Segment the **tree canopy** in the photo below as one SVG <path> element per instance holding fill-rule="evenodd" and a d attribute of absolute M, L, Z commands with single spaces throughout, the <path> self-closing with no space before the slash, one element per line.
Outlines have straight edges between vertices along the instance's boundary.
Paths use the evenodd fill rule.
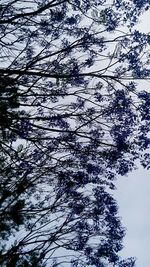
<path fill-rule="evenodd" d="M 33 0 L 29 1 L 5 0 L 0 4 L 0 138 L 0 205 L 0 236 L 1 240 L 0 263 L 2 267 L 50 267 L 63 266 L 130 267 L 134 266 L 135 258 L 121 259 L 118 252 L 122 249 L 122 240 L 125 232 L 118 214 L 117 204 L 109 190 L 115 189 L 114 181 L 118 175 L 126 175 L 135 168 L 137 159 L 147 169 L 150 165 L 150 157 L 148 152 L 150 119 L 149 109 L 150 103 L 150 94 L 142 86 L 140 81 L 149 79 L 150 71 L 148 67 L 150 58 L 149 50 L 150 36 L 138 31 L 135 26 L 141 13 L 150 8 L 149 0 L 142 1 L 74 0 L 55 0 L 49 1 Z"/>

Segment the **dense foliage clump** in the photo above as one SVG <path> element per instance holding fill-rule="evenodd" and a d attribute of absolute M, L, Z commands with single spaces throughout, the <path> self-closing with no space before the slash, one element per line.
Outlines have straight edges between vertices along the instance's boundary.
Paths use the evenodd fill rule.
<path fill-rule="evenodd" d="M 0 5 L 0 122 L 0 237 L 1 241 L 0 256 L 0 265 L 4 267 L 26 267 L 63 266 L 130 267 L 134 266 L 135 260 L 131 258 L 124 260 L 120 258 L 119 252 L 122 248 L 122 242 L 124 231 L 118 213 L 117 203 L 109 192 L 114 188 L 114 181 L 117 175 L 126 175 L 136 167 L 135 163 L 138 159 L 145 168 L 149 168 L 150 164 L 148 151 L 149 145 L 150 95 L 139 80 L 149 80 L 149 54 L 150 36 L 135 30 L 134 26 L 142 12 L 149 9 L 149 1 L 143 1 L 71 0 L 34 1 L 5 0 Z M 124 25 L 124 31 L 119 29 Z"/>

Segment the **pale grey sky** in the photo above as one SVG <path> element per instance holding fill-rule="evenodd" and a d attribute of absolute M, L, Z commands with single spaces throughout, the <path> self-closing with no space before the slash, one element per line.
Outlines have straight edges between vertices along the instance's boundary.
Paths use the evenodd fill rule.
<path fill-rule="evenodd" d="M 122 218 L 122 224 L 127 228 L 126 235 L 124 239 L 124 248 L 121 254 L 124 257 L 128 257 L 133 256 L 137 257 L 136 267 L 150 267 L 150 173 L 141 167 L 139 170 L 133 172 L 127 177 L 120 177 L 116 183 L 117 189 L 115 193 L 115 197 L 117 200 L 119 207 L 119 213 Z"/>

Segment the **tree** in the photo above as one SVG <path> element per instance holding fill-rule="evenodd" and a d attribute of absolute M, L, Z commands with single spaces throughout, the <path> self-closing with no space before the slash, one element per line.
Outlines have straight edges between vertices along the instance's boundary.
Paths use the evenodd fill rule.
<path fill-rule="evenodd" d="M 0 7 L 1 40 L 0 38 L 1 59 L 4 67 L 0 69 L 0 76 L 1 92 L 0 97 L 1 125 L 1 185 L 1 207 L 0 215 L 4 223 L 0 225 L 1 235 L 6 246 L 2 247 L 0 261 L 2 266 L 95 266 L 99 267 L 112 266 L 130 267 L 134 265 L 134 259 L 120 260 L 117 252 L 121 250 L 124 231 L 117 213 L 117 205 L 107 188 L 114 189 L 113 181 L 117 175 L 125 175 L 135 167 L 135 161 L 139 159 L 144 167 L 149 167 L 149 155 L 147 151 L 149 144 L 148 134 L 149 130 L 149 93 L 138 88 L 138 80 L 149 80 L 149 72 L 148 67 L 149 61 L 148 46 L 150 42 L 149 36 L 133 29 L 141 12 L 149 8 L 149 1 L 113 1 L 113 3 L 98 0 L 84 1 L 53 0 L 44 2 L 35 0 L 22 2 L 16 1 L 3 1 Z M 119 28 L 124 22 L 126 26 L 124 32 Z M 6 239 L 12 235 L 11 242 Z"/>

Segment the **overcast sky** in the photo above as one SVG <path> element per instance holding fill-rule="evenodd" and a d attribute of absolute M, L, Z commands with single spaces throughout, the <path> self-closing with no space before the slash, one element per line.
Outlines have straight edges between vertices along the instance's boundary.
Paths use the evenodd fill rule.
<path fill-rule="evenodd" d="M 135 256 L 137 258 L 136 267 L 150 267 L 150 178 L 149 171 L 145 171 L 141 168 L 138 170 L 133 172 L 127 177 L 120 177 L 117 182 L 117 189 L 115 193 L 115 197 L 117 200 L 119 207 L 119 213 L 122 218 L 122 223 L 126 228 L 126 235 L 124 239 L 124 248 L 121 254 L 125 257 Z"/>

